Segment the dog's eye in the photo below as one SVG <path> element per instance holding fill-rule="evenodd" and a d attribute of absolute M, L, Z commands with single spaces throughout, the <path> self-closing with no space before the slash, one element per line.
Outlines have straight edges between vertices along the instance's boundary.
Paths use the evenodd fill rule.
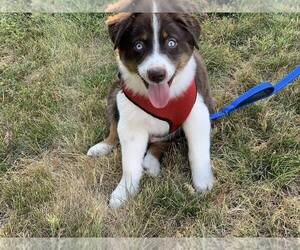
<path fill-rule="evenodd" d="M 144 43 L 140 41 L 137 41 L 134 45 L 134 50 L 138 52 L 140 52 L 144 50 Z"/>
<path fill-rule="evenodd" d="M 167 40 L 167 44 L 169 48 L 176 48 L 177 46 L 177 40 L 174 38 L 170 38 Z"/>

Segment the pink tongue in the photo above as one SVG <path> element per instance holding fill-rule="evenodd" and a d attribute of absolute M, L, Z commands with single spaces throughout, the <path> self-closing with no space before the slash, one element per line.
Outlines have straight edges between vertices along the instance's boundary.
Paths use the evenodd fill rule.
<path fill-rule="evenodd" d="M 168 84 L 167 82 L 163 84 L 150 84 L 148 90 L 148 94 L 151 104 L 156 108 L 163 108 L 168 104 L 170 96 L 170 89 Z"/>

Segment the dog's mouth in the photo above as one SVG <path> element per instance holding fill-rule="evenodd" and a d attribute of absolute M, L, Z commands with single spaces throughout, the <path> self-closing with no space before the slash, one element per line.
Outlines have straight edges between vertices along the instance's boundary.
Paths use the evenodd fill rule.
<path fill-rule="evenodd" d="M 144 83 L 148 91 L 148 96 L 151 103 L 155 108 L 164 108 L 168 103 L 170 99 L 170 87 L 175 77 L 175 72 L 174 74 L 169 81 L 163 82 L 158 84 L 156 83 L 148 83 L 144 78 L 140 76 Z"/>

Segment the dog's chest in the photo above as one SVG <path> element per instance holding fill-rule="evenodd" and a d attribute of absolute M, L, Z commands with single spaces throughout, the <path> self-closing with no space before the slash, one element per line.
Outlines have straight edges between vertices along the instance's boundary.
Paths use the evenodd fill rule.
<path fill-rule="evenodd" d="M 138 129 L 146 130 L 150 136 L 163 136 L 169 133 L 169 124 L 166 122 L 158 119 L 152 116 L 145 112 L 130 101 L 127 98 L 121 90 L 117 96 L 117 104 L 120 116 L 119 122 L 129 128 L 127 129 L 140 130 Z"/>

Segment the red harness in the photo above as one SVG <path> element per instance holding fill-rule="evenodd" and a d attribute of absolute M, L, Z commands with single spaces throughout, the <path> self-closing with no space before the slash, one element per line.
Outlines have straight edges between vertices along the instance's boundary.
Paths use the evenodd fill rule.
<path fill-rule="evenodd" d="M 122 84 L 122 88 L 125 95 L 130 101 L 143 110 L 154 117 L 165 121 L 169 123 L 170 128 L 169 133 L 175 132 L 184 122 L 186 120 L 192 109 L 196 100 L 197 92 L 196 84 L 194 79 L 190 84 L 188 88 L 179 96 L 171 99 L 168 103 L 164 108 L 155 108 L 151 103 L 147 97 L 139 95 L 134 94 L 130 89 L 126 88 L 126 84 Z"/>

